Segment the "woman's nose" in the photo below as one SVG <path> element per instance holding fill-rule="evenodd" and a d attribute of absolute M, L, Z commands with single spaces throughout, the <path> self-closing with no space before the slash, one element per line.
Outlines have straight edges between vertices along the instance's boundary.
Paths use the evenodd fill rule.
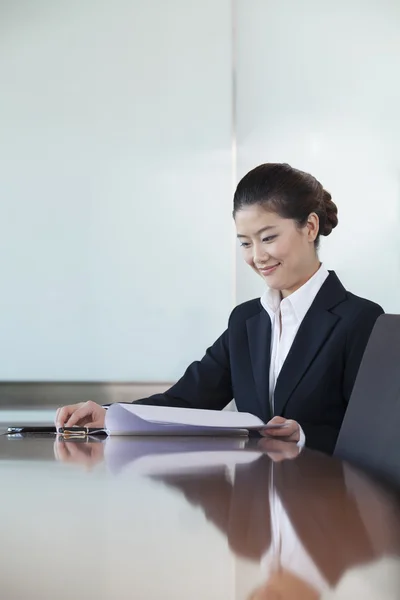
<path fill-rule="evenodd" d="M 261 245 L 254 245 L 253 248 L 253 260 L 255 264 L 263 264 L 267 262 L 269 258 L 269 255 Z"/>

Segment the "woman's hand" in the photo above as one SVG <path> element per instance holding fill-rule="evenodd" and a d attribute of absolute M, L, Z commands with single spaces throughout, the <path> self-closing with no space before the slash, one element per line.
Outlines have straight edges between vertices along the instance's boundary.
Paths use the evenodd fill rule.
<path fill-rule="evenodd" d="M 264 437 L 257 443 L 257 449 L 268 455 L 273 462 L 281 462 L 285 460 L 291 460 L 296 458 L 301 453 L 301 449 L 296 442 L 288 442 L 277 439 L 273 439 L 272 437 Z"/>
<path fill-rule="evenodd" d="M 53 449 L 56 460 L 61 462 L 81 464 L 89 470 L 99 463 L 103 462 L 104 458 L 104 444 L 100 441 L 80 441 L 64 440 L 61 438 L 57 438 L 54 443 Z"/>
<path fill-rule="evenodd" d="M 279 439 L 283 441 L 292 442 L 299 442 L 300 438 L 300 425 L 296 421 L 278 416 L 274 416 L 267 424 L 267 426 L 260 431 L 261 435 L 275 439 Z M 278 428 L 268 428 L 268 425 L 283 425 Z"/>
<path fill-rule="evenodd" d="M 84 426 L 94 428 L 103 428 L 105 423 L 106 409 L 91 401 L 89 401 L 62 407 L 57 410 L 55 421 L 56 428 L 78 426 Z"/>

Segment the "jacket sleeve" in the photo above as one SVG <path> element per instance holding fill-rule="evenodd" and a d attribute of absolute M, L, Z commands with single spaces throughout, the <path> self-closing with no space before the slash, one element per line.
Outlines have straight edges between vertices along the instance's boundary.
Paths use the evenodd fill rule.
<path fill-rule="evenodd" d="M 134 402 L 138 404 L 207 409 L 221 410 L 233 399 L 229 354 L 229 333 L 228 328 L 206 352 L 205 356 L 199 361 L 193 362 L 176 384 L 164 393 L 154 395 Z"/>
<path fill-rule="evenodd" d="M 301 425 L 306 439 L 305 444 L 308 448 L 318 450 L 329 455 L 333 454 L 338 436 L 339 432 L 338 429 L 328 425 L 319 425 L 307 423 Z"/>

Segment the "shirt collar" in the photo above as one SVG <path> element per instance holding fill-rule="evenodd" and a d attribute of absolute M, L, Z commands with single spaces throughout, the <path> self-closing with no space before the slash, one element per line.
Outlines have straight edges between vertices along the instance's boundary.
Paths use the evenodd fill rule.
<path fill-rule="evenodd" d="M 304 318 L 315 298 L 329 274 L 328 270 L 321 264 L 317 272 L 302 286 L 288 297 L 282 300 L 280 291 L 270 288 L 266 290 L 261 298 L 261 304 L 271 317 L 277 313 L 282 303 L 289 304 L 292 308 L 298 321 L 301 322 Z"/>

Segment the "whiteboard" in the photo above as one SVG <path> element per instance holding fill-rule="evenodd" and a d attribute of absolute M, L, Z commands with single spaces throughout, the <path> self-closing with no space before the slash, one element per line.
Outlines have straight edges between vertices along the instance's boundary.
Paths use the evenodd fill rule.
<path fill-rule="evenodd" d="M 234 298 L 231 208 L 232 196 L 231 141 L 231 39 L 230 2 L 218 2 L 87 0 L 64 3 L 41 0 L 0 4 L 0 195 L 1 209 L 0 380 L 170 381 L 176 379 L 191 360 L 202 357 L 204 351 L 225 329 Z"/>

